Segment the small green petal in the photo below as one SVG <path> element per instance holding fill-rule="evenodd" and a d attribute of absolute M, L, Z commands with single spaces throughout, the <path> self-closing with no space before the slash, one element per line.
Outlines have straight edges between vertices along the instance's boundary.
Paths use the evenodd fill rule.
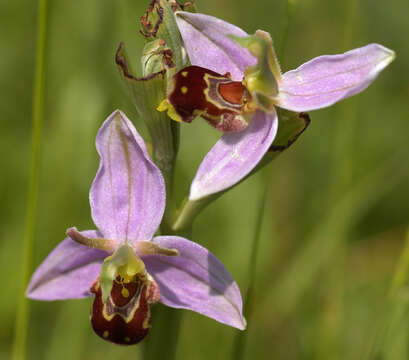
<path fill-rule="evenodd" d="M 124 279 L 125 282 L 128 282 L 137 275 L 144 276 L 146 275 L 146 270 L 143 262 L 136 254 L 133 248 L 128 244 L 123 244 L 116 250 L 114 254 L 106 258 L 101 268 L 100 279 L 103 303 L 105 303 L 112 289 L 114 280 L 119 276 Z"/>
<path fill-rule="evenodd" d="M 245 37 L 240 37 L 232 36 L 230 37 L 247 49 L 256 57 L 258 61 L 257 65 L 249 67 L 246 71 L 243 83 L 251 94 L 257 106 L 263 110 L 268 112 L 272 111 L 273 105 L 273 99 L 278 93 L 278 85 L 281 80 L 281 73 L 279 64 L 277 60 L 270 35 L 264 31 L 258 30 L 255 34 Z"/>

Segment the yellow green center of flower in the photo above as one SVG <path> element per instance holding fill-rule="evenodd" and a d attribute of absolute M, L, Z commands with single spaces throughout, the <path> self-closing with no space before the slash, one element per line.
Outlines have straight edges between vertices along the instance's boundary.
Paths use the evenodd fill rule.
<path fill-rule="evenodd" d="M 111 292 L 113 285 L 113 281 L 119 277 L 124 284 L 129 283 L 137 276 L 139 278 L 143 278 L 147 275 L 144 263 L 129 244 L 125 243 L 118 248 L 113 254 L 105 259 L 103 264 L 102 264 L 100 276 L 100 281 L 102 293 L 102 300 L 105 302 Z"/>
<path fill-rule="evenodd" d="M 231 36 L 231 38 L 250 51 L 257 59 L 257 64 L 246 69 L 243 84 L 249 92 L 254 103 L 253 106 L 267 112 L 271 112 L 274 108 L 274 99 L 278 94 L 278 88 L 281 81 L 281 70 L 274 51 L 272 40 L 269 34 L 263 31 L 259 30 L 253 35 L 242 37 Z"/>

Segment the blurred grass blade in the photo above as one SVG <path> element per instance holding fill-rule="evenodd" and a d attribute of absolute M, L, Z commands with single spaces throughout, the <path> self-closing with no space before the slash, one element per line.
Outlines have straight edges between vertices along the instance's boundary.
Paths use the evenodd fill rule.
<path fill-rule="evenodd" d="M 398 359 L 406 360 L 409 353 L 409 345 L 407 340 L 409 335 L 409 298 L 408 293 L 409 271 L 409 230 L 408 228 L 405 244 L 400 257 L 397 263 L 391 283 L 387 300 L 385 306 L 385 310 L 377 324 L 377 330 L 370 342 L 368 350 L 364 358 L 368 360 L 380 358 L 387 360 L 393 360 Z"/>
<path fill-rule="evenodd" d="M 270 182 L 268 180 L 259 200 L 259 205 L 256 217 L 254 233 L 247 273 L 249 274 L 248 284 L 244 302 L 243 312 L 248 324 L 246 331 L 237 332 L 234 339 L 231 360 L 240 360 L 244 358 L 247 340 L 249 332 L 248 330 L 253 316 L 254 302 L 254 285 L 256 282 L 257 262 L 262 226 L 268 198 L 268 186 Z"/>
<path fill-rule="evenodd" d="M 30 161 L 29 183 L 26 215 L 25 232 L 22 248 L 20 286 L 18 300 L 12 356 L 13 360 L 22 360 L 26 358 L 26 345 L 28 321 L 28 302 L 25 296 L 25 288 L 28 282 L 31 270 L 33 243 L 36 218 L 37 204 L 39 181 L 40 159 L 40 151 L 42 136 L 42 126 L 44 110 L 45 67 L 46 42 L 47 36 L 48 0 L 39 0 L 37 18 L 37 39 L 36 52 L 35 75 L 33 90 L 32 117 L 32 133 L 31 138 Z"/>
<path fill-rule="evenodd" d="M 322 298 L 322 306 L 319 316 L 318 334 L 316 344 L 317 360 L 323 360 L 330 359 L 335 360 L 343 358 L 339 350 L 339 345 L 342 334 L 342 330 L 345 313 L 345 277 L 346 255 L 348 251 L 348 240 L 347 236 L 349 229 L 344 229 L 333 252 L 337 256 L 331 261 L 331 266 L 323 276 L 324 283 Z M 353 185 L 353 179 L 355 152 L 354 142 L 357 132 L 357 126 L 359 122 L 358 113 L 358 100 L 354 98 L 347 103 L 335 110 L 334 127 L 336 128 L 332 148 L 332 168 L 330 184 L 328 191 L 329 202 L 326 208 L 331 209 L 339 197 Z M 356 0 L 348 0 L 345 5 L 344 48 L 350 50 L 352 37 L 355 32 L 358 9 Z"/>
<path fill-rule="evenodd" d="M 399 153 L 364 178 L 350 189 L 343 198 L 334 203 L 333 207 L 319 223 L 315 231 L 305 241 L 306 245 L 300 250 L 283 275 L 279 277 L 279 281 L 265 297 L 263 303 L 258 307 L 257 320 L 273 309 L 279 316 L 273 318 L 271 322 L 276 322 L 288 316 L 293 310 L 300 300 L 305 291 L 312 285 L 315 278 L 320 270 L 332 261 L 340 241 L 346 237 L 349 229 L 365 214 L 368 209 L 408 175 L 407 170 L 402 168 L 401 164 L 402 154 Z M 393 178 L 389 174 L 394 174 Z"/>
<path fill-rule="evenodd" d="M 269 185 L 271 182 L 267 176 L 267 181 L 263 192 L 259 201 L 259 205 L 255 223 L 254 235 L 250 255 L 248 272 L 249 274 L 249 280 L 244 302 L 244 307 L 243 312 L 248 324 L 246 330 L 237 334 L 234 339 L 231 357 L 232 360 L 240 360 L 244 358 L 249 325 L 253 316 L 254 292 L 254 285 L 256 281 L 257 257 L 259 246 L 264 215 L 267 205 L 268 191 Z M 285 20 L 286 21 L 283 32 L 281 42 L 279 57 L 282 66 L 284 60 L 284 56 L 286 48 L 289 28 L 294 14 L 295 0 L 287 0 L 287 8 Z"/>
<path fill-rule="evenodd" d="M 387 330 L 383 342 L 382 356 L 386 360 L 403 359 L 401 360 L 408 359 L 409 349 L 408 337 L 409 335 L 409 299 L 408 292 L 409 270 L 409 228 L 407 231 L 405 245 L 397 264 L 395 272 L 393 277 L 389 294 L 389 299 L 390 309 L 387 320 L 388 321 Z"/>
<path fill-rule="evenodd" d="M 405 245 L 401 255 L 398 261 L 395 272 L 393 277 L 389 294 L 389 297 L 392 299 L 396 298 L 399 294 L 400 290 L 408 283 L 409 273 L 409 228 L 407 232 Z"/>
<path fill-rule="evenodd" d="M 294 13 L 295 10 L 296 0 L 287 0 L 286 5 L 286 11 L 285 22 L 283 31 L 282 36 L 280 50 L 278 56 L 282 66 L 283 62 L 284 64 L 286 50 L 287 46 L 288 38 L 289 31 Z"/>

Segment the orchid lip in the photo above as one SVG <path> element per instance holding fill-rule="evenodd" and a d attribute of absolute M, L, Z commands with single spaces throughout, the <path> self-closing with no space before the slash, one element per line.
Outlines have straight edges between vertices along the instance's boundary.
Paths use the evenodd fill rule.
<path fill-rule="evenodd" d="M 170 118 L 176 121 L 191 123 L 198 115 L 206 120 L 217 129 L 226 132 L 236 132 L 241 131 L 247 127 L 251 114 L 251 106 L 248 104 L 250 95 L 241 81 L 232 81 L 229 72 L 223 75 L 198 66 L 189 66 L 182 69 L 173 76 L 168 86 L 168 91 L 167 98 L 161 102 L 157 108 L 158 111 L 167 111 Z"/>

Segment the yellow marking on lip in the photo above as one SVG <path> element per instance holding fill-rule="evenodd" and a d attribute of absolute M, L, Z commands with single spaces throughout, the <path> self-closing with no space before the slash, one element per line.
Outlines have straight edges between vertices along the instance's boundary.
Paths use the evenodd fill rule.
<path fill-rule="evenodd" d="M 108 338 L 109 334 L 109 331 L 105 330 L 103 333 L 103 338 Z"/>
<path fill-rule="evenodd" d="M 128 337 L 126 337 L 124 338 L 125 342 L 130 342 L 131 339 Z"/>
<path fill-rule="evenodd" d="M 188 75 L 188 71 L 184 71 L 182 72 L 181 73 L 181 74 L 183 77 L 187 77 Z"/>
<path fill-rule="evenodd" d="M 161 112 L 163 111 L 167 111 L 167 115 L 173 120 L 178 122 L 182 122 L 182 117 L 177 113 L 175 108 L 169 103 L 167 99 L 166 99 L 162 101 L 157 108 L 157 110 Z"/>
<path fill-rule="evenodd" d="M 148 307 L 148 310 L 147 315 L 144 320 L 142 325 L 143 329 L 147 329 L 150 328 L 150 320 L 151 316 L 150 307 Z"/>
<path fill-rule="evenodd" d="M 181 92 L 182 94 L 186 94 L 188 92 L 188 88 L 186 86 L 182 86 L 181 88 Z"/>
<path fill-rule="evenodd" d="M 124 298 L 128 298 L 130 294 L 129 293 L 128 289 L 124 287 L 121 289 L 121 294 Z"/>

